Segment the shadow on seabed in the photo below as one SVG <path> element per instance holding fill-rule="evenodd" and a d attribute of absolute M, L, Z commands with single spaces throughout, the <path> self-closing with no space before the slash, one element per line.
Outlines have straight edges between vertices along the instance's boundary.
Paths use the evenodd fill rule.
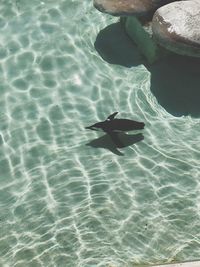
<path fill-rule="evenodd" d="M 130 39 L 126 34 L 120 22 L 119 23 L 115 23 L 108 26 L 105 29 L 101 30 L 97 36 L 94 46 L 97 51 L 102 58 L 106 61 L 111 64 L 122 65 L 120 66 L 130 67 L 140 65 L 142 61 L 142 57 L 139 52 L 137 48 L 133 44 L 133 43 Z"/>
<path fill-rule="evenodd" d="M 169 56 L 161 59 L 157 62 L 151 65 L 147 63 L 140 53 L 138 49 L 126 34 L 121 24 L 122 23 L 114 23 L 99 32 L 94 45 L 97 51 L 104 60 L 111 64 L 115 64 L 128 67 L 136 66 L 143 63 L 151 74 L 151 84 L 150 88 L 152 92 L 157 99 L 158 102 L 166 111 L 175 116 L 189 115 L 193 117 L 200 117 L 200 59 L 198 59 L 172 54 Z"/>
<path fill-rule="evenodd" d="M 113 132 L 109 134 L 106 134 L 98 138 L 91 141 L 87 144 L 86 145 L 96 148 L 102 148 L 110 150 L 113 153 L 120 156 L 121 156 L 125 155 L 120 151 L 117 149 L 130 146 L 138 142 L 143 140 L 144 138 L 143 134 L 139 133 L 139 134 L 130 135 L 122 132 Z"/>

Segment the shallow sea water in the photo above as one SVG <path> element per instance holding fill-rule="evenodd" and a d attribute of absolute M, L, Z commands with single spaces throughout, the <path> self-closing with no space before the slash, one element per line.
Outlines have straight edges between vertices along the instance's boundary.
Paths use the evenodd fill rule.
<path fill-rule="evenodd" d="M 91 1 L 61 0 L 28 1 L 24 0 L 1 0 L 0 13 L 0 159 L 0 266 L 31 267 L 49 266 L 66 267 L 124 267 L 167 262 L 198 259 L 200 254 L 200 178 L 199 151 L 200 113 L 199 96 L 200 82 L 197 68 L 191 69 L 191 73 L 182 68 L 183 64 L 179 62 L 176 68 L 173 63 L 162 63 L 150 67 L 144 64 L 141 55 L 125 36 L 117 19 L 100 13 L 93 8 Z M 104 133 L 84 130 L 84 127 L 104 119 L 116 110 L 120 112 L 118 116 L 145 122 L 145 130 L 140 133 L 120 136 L 128 146 L 119 150 Z"/>

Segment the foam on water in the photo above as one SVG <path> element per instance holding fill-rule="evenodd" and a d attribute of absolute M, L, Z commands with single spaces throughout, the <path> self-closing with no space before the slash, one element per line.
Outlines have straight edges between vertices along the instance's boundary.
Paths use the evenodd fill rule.
<path fill-rule="evenodd" d="M 116 267 L 194 259 L 198 258 L 200 254 L 199 217 L 200 213 L 199 148 L 199 118 L 172 116 L 165 107 L 160 105 L 151 87 L 156 78 L 154 70 L 150 71 L 142 64 L 138 63 L 127 66 L 123 66 L 116 61 L 111 64 L 102 58 L 94 46 L 97 37 L 103 29 L 110 30 L 109 25 L 119 32 L 120 27 L 116 19 L 99 13 L 86 1 L 60 0 L 55 2 L 51 0 L 17 1 L 1 1 L 0 10 L 1 45 L 0 50 L 0 147 L 0 265 L 20 267 L 26 266 L 73 266 L 90 267 L 95 266 Z M 122 149 L 117 154 L 109 137 L 102 133 L 84 130 L 85 126 L 105 118 L 115 111 L 120 111 L 120 116 L 146 122 L 144 140 Z M 133 58 L 139 63 L 143 59 L 133 45 Z M 105 39 L 111 54 L 115 48 L 108 45 L 110 41 Z M 95 148 L 85 144 L 93 141 Z"/>

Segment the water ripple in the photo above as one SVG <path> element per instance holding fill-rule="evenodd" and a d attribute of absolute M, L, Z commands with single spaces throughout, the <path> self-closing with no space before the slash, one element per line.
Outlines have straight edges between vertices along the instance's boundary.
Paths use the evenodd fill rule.
<path fill-rule="evenodd" d="M 97 12 L 92 6 L 92 2 L 61 0 L 56 2 L 52 0 L 17 1 L 3 0 L 0 7 L 1 44 L 0 49 L 0 182 L 0 265 L 21 267 L 26 266 L 42 266 L 119 267 L 184 260 L 193 260 L 199 258 L 199 218 L 200 214 L 199 149 L 199 119 L 190 116 L 174 117 L 164 109 L 152 92 L 152 72 L 144 66 L 137 48 L 129 42 L 123 34 L 117 19 Z M 119 116 L 146 122 L 146 126 L 143 132 L 144 140 L 118 149 L 118 153 L 113 153 L 111 140 L 100 132 L 86 131 L 84 127 L 104 118 L 115 111 L 120 111 Z M 111 50 L 115 39 L 109 40 L 109 34 L 114 38 L 116 31 L 124 45 L 135 49 L 128 68 L 109 58 L 109 64 L 99 52 L 103 52 L 102 45 L 106 38 L 106 43 Z M 123 55 L 124 50 L 118 52 L 116 46 L 113 55 Z"/>

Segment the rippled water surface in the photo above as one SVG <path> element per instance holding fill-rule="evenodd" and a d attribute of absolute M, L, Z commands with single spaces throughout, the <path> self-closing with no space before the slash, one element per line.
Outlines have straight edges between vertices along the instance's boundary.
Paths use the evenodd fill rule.
<path fill-rule="evenodd" d="M 194 259 L 200 258 L 200 178 L 199 151 L 200 113 L 199 96 L 200 82 L 197 68 L 191 69 L 191 73 L 182 68 L 182 61 L 176 68 L 173 61 L 152 66 L 145 65 L 142 58 L 137 50 L 124 35 L 117 18 L 101 14 L 92 7 L 91 1 L 69 0 L 31 0 L 1 0 L 0 9 L 0 187 L 0 266 L 33 267 L 45 266 L 70 267 L 120 267 Z M 118 117 L 129 118 L 145 122 L 145 130 L 138 134 L 120 135 L 127 146 L 118 149 L 105 133 L 85 130 L 84 127 L 104 119 L 114 111 L 120 111 Z"/>

